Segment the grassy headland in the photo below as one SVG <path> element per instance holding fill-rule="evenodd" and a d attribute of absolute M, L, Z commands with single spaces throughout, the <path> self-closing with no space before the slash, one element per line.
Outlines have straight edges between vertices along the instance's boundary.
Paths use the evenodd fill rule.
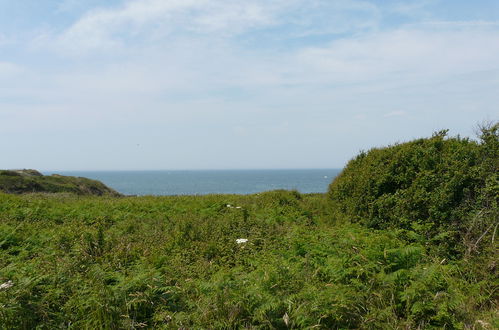
<path fill-rule="evenodd" d="M 302 194 L 291 191 L 276 191 L 247 196 L 233 195 L 138 197 L 87 196 L 72 194 L 0 194 L 0 327 L 6 329 L 42 328 L 107 329 L 144 328 L 325 328 L 406 329 L 410 328 L 491 329 L 499 327 L 497 308 L 498 292 L 497 255 L 498 129 L 497 125 L 483 132 L 481 142 L 446 137 L 443 133 L 432 137 L 363 153 L 349 163 L 342 174 L 331 185 L 328 194 Z"/>
<path fill-rule="evenodd" d="M 63 192 L 72 193 L 80 195 L 100 195 L 120 196 L 119 193 L 98 181 L 86 178 L 56 175 L 46 176 L 35 170 L 0 170 L 0 192 L 21 194 L 19 193 L 33 193 L 37 192 L 52 193 L 59 193 Z"/>

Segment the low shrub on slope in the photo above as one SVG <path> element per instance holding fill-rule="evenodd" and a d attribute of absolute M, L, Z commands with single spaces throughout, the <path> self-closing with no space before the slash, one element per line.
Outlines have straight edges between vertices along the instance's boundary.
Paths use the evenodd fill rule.
<path fill-rule="evenodd" d="M 102 183 L 98 181 L 86 178 L 56 175 L 45 176 L 34 170 L 0 170 L 0 192 L 20 194 L 21 193 L 33 193 L 37 192 L 56 193 L 66 192 L 67 193 L 74 193 L 80 195 L 104 195 L 119 196 L 120 194 Z"/>

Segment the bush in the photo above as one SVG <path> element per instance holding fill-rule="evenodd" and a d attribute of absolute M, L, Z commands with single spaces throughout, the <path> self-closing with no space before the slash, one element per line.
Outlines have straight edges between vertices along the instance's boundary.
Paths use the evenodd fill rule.
<path fill-rule="evenodd" d="M 349 162 L 344 170 L 329 186 L 328 196 L 333 206 L 343 217 L 376 229 L 397 228 L 408 230 L 437 245 L 443 246 L 446 253 L 451 253 L 476 250 L 479 244 L 484 242 L 485 236 L 491 237 L 495 231 L 494 225 L 497 221 L 498 213 L 497 209 L 499 157 L 498 137 L 499 123 L 481 128 L 480 142 L 458 137 L 447 138 L 447 130 L 436 133 L 432 137 L 363 152 Z M 465 245 L 457 244 L 465 241 Z"/>

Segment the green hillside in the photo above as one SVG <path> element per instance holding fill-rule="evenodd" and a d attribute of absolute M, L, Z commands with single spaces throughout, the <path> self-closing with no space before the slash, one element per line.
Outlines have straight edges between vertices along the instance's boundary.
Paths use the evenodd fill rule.
<path fill-rule="evenodd" d="M 76 177 L 56 175 L 45 176 L 35 170 L 0 170 L 0 191 L 7 193 L 15 193 L 13 194 L 42 192 L 47 193 L 74 193 L 80 195 L 104 195 L 119 196 L 120 194 L 102 183 L 98 181 L 80 177 Z"/>

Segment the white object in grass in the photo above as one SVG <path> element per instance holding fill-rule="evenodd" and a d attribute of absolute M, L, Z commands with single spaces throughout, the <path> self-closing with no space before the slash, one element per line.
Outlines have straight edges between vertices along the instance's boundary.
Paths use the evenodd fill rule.
<path fill-rule="evenodd" d="M 240 238 L 238 239 L 236 239 L 236 243 L 238 244 L 242 244 L 248 242 L 248 239 Z"/>
<path fill-rule="evenodd" d="M 7 289 L 13 286 L 15 284 L 10 280 L 0 285 L 0 290 L 3 289 Z"/>

